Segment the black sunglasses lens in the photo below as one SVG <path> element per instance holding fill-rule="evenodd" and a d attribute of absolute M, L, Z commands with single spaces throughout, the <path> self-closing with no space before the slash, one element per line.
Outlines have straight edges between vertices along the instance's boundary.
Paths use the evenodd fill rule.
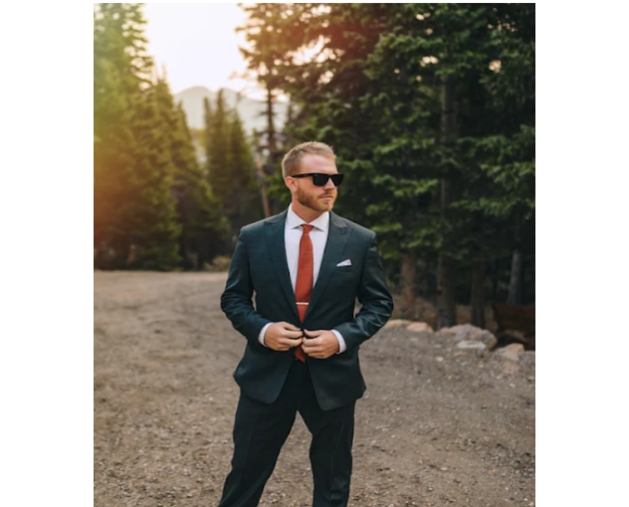
<path fill-rule="evenodd" d="M 334 174 L 336 175 L 332 175 L 329 177 L 333 180 L 332 181 L 336 187 L 340 186 L 340 185 L 343 180 L 343 174 Z"/>
<path fill-rule="evenodd" d="M 333 184 L 338 187 L 341 183 L 343 178 L 343 174 L 335 174 L 331 175 L 320 173 L 316 173 L 312 175 L 314 185 L 319 186 L 326 186 L 328 179 L 332 179 Z"/>
<path fill-rule="evenodd" d="M 327 183 L 328 179 L 328 174 L 317 173 L 312 175 L 312 178 L 314 185 L 319 186 L 323 186 Z"/>

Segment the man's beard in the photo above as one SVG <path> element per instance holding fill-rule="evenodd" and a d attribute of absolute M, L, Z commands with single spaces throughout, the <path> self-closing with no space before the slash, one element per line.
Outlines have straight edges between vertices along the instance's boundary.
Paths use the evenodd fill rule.
<path fill-rule="evenodd" d="M 310 195 L 305 193 L 298 190 L 297 193 L 297 199 L 300 204 L 313 210 L 323 212 L 331 210 L 334 204 L 335 200 L 335 196 L 332 194 L 325 194 L 321 197 L 328 195 L 332 198 L 329 200 L 325 200 L 316 196 Z"/>

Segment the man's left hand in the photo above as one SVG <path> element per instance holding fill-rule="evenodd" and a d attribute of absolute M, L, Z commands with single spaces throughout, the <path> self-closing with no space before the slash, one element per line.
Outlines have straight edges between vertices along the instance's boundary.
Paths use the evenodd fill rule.
<path fill-rule="evenodd" d="M 305 332 L 304 339 L 301 347 L 305 354 L 313 358 L 322 359 L 326 359 L 338 353 L 340 349 L 338 340 L 335 334 L 329 330 L 324 330 L 312 331 L 304 330 Z"/>

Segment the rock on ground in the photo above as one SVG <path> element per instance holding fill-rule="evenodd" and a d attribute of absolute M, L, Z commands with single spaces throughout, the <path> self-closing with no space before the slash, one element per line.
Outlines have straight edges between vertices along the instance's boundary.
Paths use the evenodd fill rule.
<path fill-rule="evenodd" d="M 455 341 L 480 341 L 484 343 L 488 349 L 494 348 L 498 342 L 497 338 L 489 331 L 485 329 L 479 328 L 470 324 L 463 324 L 450 327 L 442 328 L 437 331 L 441 335 L 451 335 Z"/>
<path fill-rule="evenodd" d="M 433 332 L 433 328 L 428 324 L 425 322 L 413 322 L 410 324 L 405 328 L 409 331 L 416 332 Z"/>
<path fill-rule="evenodd" d="M 513 343 L 495 351 L 496 355 L 505 359 L 516 362 L 520 359 L 524 351 L 524 346 L 519 343 Z"/>
<path fill-rule="evenodd" d="M 407 327 L 410 323 L 411 325 L 412 321 L 405 319 L 391 319 L 385 324 L 385 328 L 392 328 Z"/>

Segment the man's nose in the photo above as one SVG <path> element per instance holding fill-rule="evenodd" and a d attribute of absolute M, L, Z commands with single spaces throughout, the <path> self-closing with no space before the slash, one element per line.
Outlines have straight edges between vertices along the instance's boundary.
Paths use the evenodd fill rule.
<path fill-rule="evenodd" d="M 325 185 L 324 184 L 324 188 L 328 189 L 332 189 L 336 188 L 336 187 L 333 182 L 331 178 L 328 178 L 328 179 Z"/>

